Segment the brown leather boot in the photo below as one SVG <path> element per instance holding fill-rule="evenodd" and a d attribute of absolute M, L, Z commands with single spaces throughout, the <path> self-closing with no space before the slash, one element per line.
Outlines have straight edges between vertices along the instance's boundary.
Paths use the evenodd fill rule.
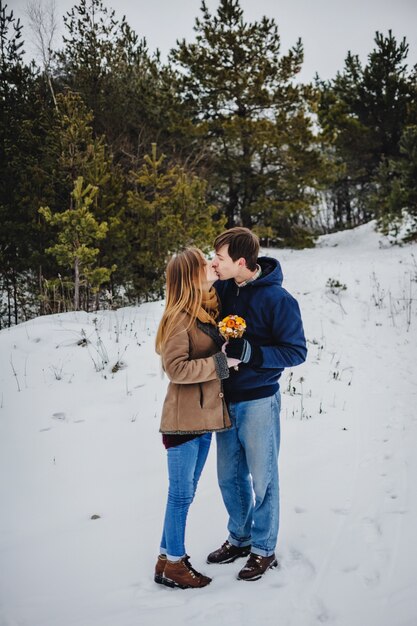
<path fill-rule="evenodd" d="M 227 540 L 220 548 L 211 553 L 207 557 L 207 563 L 224 564 L 232 563 L 237 559 L 241 557 L 245 557 L 249 555 L 251 550 L 251 546 L 239 547 L 233 545 Z"/>
<path fill-rule="evenodd" d="M 254 581 L 258 580 L 270 569 L 277 567 L 278 563 L 274 553 L 273 555 L 266 557 L 251 553 L 245 566 L 240 571 L 238 574 L 238 580 Z"/>
<path fill-rule="evenodd" d="M 165 567 L 167 562 L 167 558 L 166 555 L 160 554 L 158 557 L 155 567 L 154 581 L 159 584 L 163 584 L 163 575 Z"/>
<path fill-rule="evenodd" d="M 162 579 L 163 584 L 170 587 L 177 587 L 182 589 L 193 588 L 201 588 L 207 586 L 212 580 L 212 579 L 200 573 L 193 568 L 189 560 L 188 554 L 175 563 L 167 559 Z"/>

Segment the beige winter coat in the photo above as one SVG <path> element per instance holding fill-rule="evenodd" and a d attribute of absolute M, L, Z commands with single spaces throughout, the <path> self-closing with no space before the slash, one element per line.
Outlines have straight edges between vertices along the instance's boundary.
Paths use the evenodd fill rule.
<path fill-rule="evenodd" d="M 226 357 L 220 350 L 220 344 L 215 327 L 209 324 L 195 323 L 187 330 L 189 316 L 185 313 L 178 317 L 178 326 L 166 343 L 161 355 L 163 368 L 170 381 L 162 411 L 160 433 L 171 434 L 202 433 L 227 429 L 231 425 L 224 398 L 221 379 L 229 377 Z"/>

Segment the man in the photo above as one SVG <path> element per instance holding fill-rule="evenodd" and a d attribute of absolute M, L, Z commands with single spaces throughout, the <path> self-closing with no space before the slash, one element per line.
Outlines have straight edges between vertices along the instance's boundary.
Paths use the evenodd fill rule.
<path fill-rule="evenodd" d="M 242 580 L 259 580 L 268 569 L 278 566 L 275 554 L 279 523 L 278 457 L 280 438 L 280 402 L 279 379 L 284 368 L 298 365 L 306 359 L 307 350 L 298 302 L 282 286 L 283 275 L 278 260 L 259 256 L 259 238 L 247 228 L 234 227 L 219 235 L 214 242 L 215 254 L 213 265 L 220 279 L 215 285 L 221 301 L 222 315 L 237 314 L 245 319 L 248 328 L 242 338 L 229 340 L 225 347 L 227 356 L 241 361 L 237 369 L 231 369 L 229 378 L 224 380 L 224 391 L 233 428 L 217 434 L 217 464 L 219 485 L 229 517 L 227 541 L 217 550 L 207 556 L 208 563 L 229 563 L 240 557 L 250 557 L 237 576 Z"/>

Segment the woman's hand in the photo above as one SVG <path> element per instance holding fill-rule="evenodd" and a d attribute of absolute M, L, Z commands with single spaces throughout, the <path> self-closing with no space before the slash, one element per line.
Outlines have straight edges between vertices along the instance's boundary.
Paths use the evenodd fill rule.
<path fill-rule="evenodd" d="M 238 367 L 237 366 L 242 362 L 238 359 L 227 357 L 227 363 L 229 368 L 235 368 L 237 371 Z"/>
<path fill-rule="evenodd" d="M 238 370 L 238 366 L 241 362 L 241 360 L 234 358 L 230 357 L 227 357 L 227 363 L 229 368 L 234 368 L 237 372 Z M 227 341 L 222 345 L 221 349 L 224 354 L 226 354 L 226 347 L 228 343 L 228 341 Z"/>

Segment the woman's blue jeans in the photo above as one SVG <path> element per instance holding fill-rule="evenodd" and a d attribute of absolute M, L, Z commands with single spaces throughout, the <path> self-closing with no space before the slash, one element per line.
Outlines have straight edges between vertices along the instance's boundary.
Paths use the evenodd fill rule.
<path fill-rule="evenodd" d="M 236 546 L 252 545 L 251 552 L 263 556 L 271 556 L 274 552 L 277 541 L 279 522 L 279 492 L 278 459 L 280 440 L 280 393 L 261 399 L 227 404 L 233 428 L 217 434 L 217 463 L 219 484 L 224 502 L 229 515 L 228 529 L 229 533 L 229 542 Z"/>
<path fill-rule="evenodd" d="M 188 511 L 196 492 L 197 485 L 207 458 L 211 441 L 211 433 L 206 433 L 176 446 L 167 449 L 167 457 L 169 481 L 168 495 L 160 550 L 162 554 L 166 554 L 168 559 L 173 560 L 180 558 L 186 554 L 185 545 L 185 530 Z"/>

